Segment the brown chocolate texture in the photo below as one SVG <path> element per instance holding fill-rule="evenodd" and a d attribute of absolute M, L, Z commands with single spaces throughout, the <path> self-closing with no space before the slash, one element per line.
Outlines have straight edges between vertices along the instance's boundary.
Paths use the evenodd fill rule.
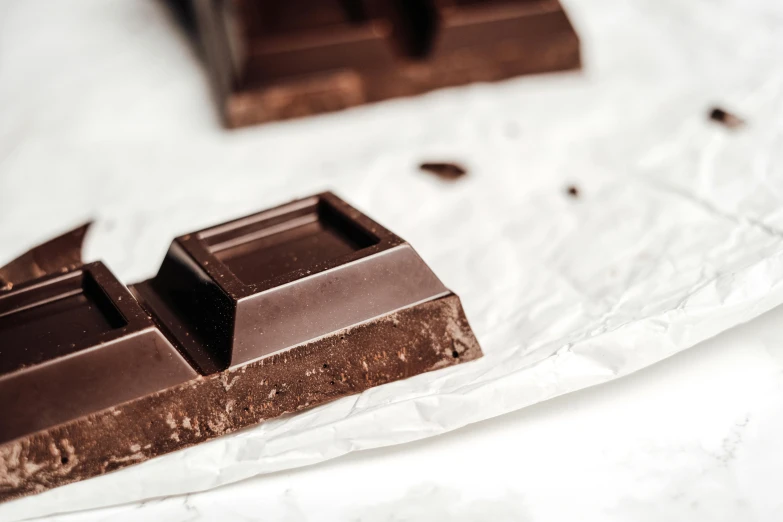
<path fill-rule="evenodd" d="M 0 293 L 0 468 L 0 502 L 109 472 L 205 441 L 278 416 L 308 408 L 385 383 L 478 358 L 482 354 L 457 297 L 446 288 L 407 243 L 328 192 L 175 239 L 156 278 L 126 288 L 99 262 L 56 270 L 40 277 L 26 267 L 16 273 L 34 276 Z M 65 241 L 62 248 L 73 251 L 73 241 Z M 21 257 L 40 267 L 34 257 Z M 73 252 L 61 259 L 74 260 Z"/>
<path fill-rule="evenodd" d="M 233 127 L 333 111 L 390 98 L 414 95 L 445 87 L 501 80 L 526 74 L 576 69 L 581 66 L 579 39 L 558 0 L 288 0 L 282 3 L 253 0 L 195 0 L 195 12 L 204 53 L 226 126 Z"/>

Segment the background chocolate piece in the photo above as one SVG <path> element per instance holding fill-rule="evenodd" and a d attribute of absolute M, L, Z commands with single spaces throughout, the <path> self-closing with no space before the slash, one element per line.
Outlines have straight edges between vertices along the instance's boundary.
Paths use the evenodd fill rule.
<path fill-rule="evenodd" d="M 261 2 L 250 0 L 194 0 L 202 43 L 227 125 L 232 127 L 335 110 L 384 99 L 423 93 L 434 89 L 480 81 L 495 81 L 523 74 L 580 68 L 579 41 L 558 0 L 296 0 L 289 2 Z"/>
<path fill-rule="evenodd" d="M 0 291 L 9 289 L 16 285 L 49 274 L 70 270 L 82 264 L 82 243 L 91 223 L 87 223 L 75 229 L 42 244 L 32 249 L 0 268 Z"/>
<path fill-rule="evenodd" d="M 128 291 L 101 263 L 93 263 L 71 272 L 49 276 L 20 285 L 10 292 L 0 294 L 0 427 L 0 443 L 170 387 L 196 377 L 197 373 L 160 333 Z"/>
<path fill-rule="evenodd" d="M 130 287 L 137 300 L 99 263 L 29 281 L 0 296 L 0 502 L 111 471 L 229 433 L 285 413 L 293 412 L 395 380 L 475 359 L 482 355 L 457 297 L 446 288 L 407 243 L 328 192 L 175 239 L 156 278 Z"/>
<path fill-rule="evenodd" d="M 259 2 L 251 0 L 233 0 L 235 22 L 241 25 L 245 39 L 231 45 L 232 59 L 236 74 L 242 75 L 242 82 L 249 88 L 264 86 L 281 79 L 324 74 L 321 78 L 327 80 L 339 69 L 361 69 L 394 67 L 395 56 L 386 41 L 385 21 L 375 16 L 359 1 L 350 2 L 339 0 L 288 0 L 284 2 Z"/>
<path fill-rule="evenodd" d="M 467 170 L 462 166 L 456 163 L 428 162 L 424 163 L 421 163 L 419 167 L 423 171 L 432 173 L 442 179 L 450 181 L 456 180 L 467 174 Z"/>

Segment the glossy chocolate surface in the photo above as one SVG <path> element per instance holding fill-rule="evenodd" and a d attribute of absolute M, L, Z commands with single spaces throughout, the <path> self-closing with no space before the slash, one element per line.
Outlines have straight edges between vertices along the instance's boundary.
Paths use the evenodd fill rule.
<path fill-rule="evenodd" d="M 167 341 L 125 287 L 100 263 L 93 263 L 67 273 L 48 276 L 20 285 L 10 292 L 0 293 L 0 420 L 0 443 L 130 400 L 171 387 L 196 377 L 197 373 L 175 348 Z"/>
<path fill-rule="evenodd" d="M 330 193 L 323 193 L 175 239 L 155 277 L 127 288 L 100 262 L 82 265 L 79 249 L 83 232 L 69 233 L 18 258 L 0 272 L 13 275 L 13 284 L 0 291 L 0 501 L 108 472 L 288 413 L 382 384 L 482 356 L 458 299 L 436 277 L 410 245 Z"/>
<path fill-rule="evenodd" d="M 328 333 L 425 300 L 445 295 L 448 291 L 410 246 L 399 238 L 328 192 L 216 227 L 177 238 L 172 245 L 157 276 L 148 282 L 135 285 L 133 289 L 152 314 L 160 318 L 162 327 L 170 334 L 204 373 L 218 371 L 259 358 Z"/>

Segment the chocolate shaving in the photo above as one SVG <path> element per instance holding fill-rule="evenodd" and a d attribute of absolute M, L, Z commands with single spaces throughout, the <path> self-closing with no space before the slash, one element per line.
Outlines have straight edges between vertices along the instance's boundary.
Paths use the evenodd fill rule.
<path fill-rule="evenodd" d="M 719 107 L 715 107 L 710 110 L 709 117 L 710 119 L 723 125 L 730 128 L 737 128 L 742 126 L 746 123 L 743 119 Z"/>
<path fill-rule="evenodd" d="M 83 240 L 91 223 L 87 223 L 53 239 L 35 247 L 0 268 L 0 291 L 11 289 L 13 286 L 48 274 L 65 271 L 82 264 L 82 259 L 81 255 Z"/>
<path fill-rule="evenodd" d="M 467 174 L 467 170 L 459 164 L 453 163 L 423 163 L 419 166 L 421 170 L 434 174 L 442 179 L 451 181 L 460 178 L 466 174 Z"/>

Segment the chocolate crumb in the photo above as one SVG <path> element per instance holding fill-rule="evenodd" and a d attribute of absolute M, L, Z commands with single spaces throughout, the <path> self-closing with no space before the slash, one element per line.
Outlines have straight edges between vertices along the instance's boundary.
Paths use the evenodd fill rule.
<path fill-rule="evenodd" d="M 575 185 L 571 185 L 567 187 L 567 194 L 573 198 L 578 198 L 580 194 L 579 188 Z"/>
<path fill-rule="evenodd" d="M 455 180 L 467 174 L 467 170 L 459 164 L 453 163 L 423 163 L 419 166 L 421 170 L 432 173 L 445 180 Z"/>
<path fill-rule="evenodd" d="M 713 107 L 709 114 L 709 118 L 730 128 L 736 128 L 744 125 L 745 121 L 737 116 L 719 107 Z"/>

